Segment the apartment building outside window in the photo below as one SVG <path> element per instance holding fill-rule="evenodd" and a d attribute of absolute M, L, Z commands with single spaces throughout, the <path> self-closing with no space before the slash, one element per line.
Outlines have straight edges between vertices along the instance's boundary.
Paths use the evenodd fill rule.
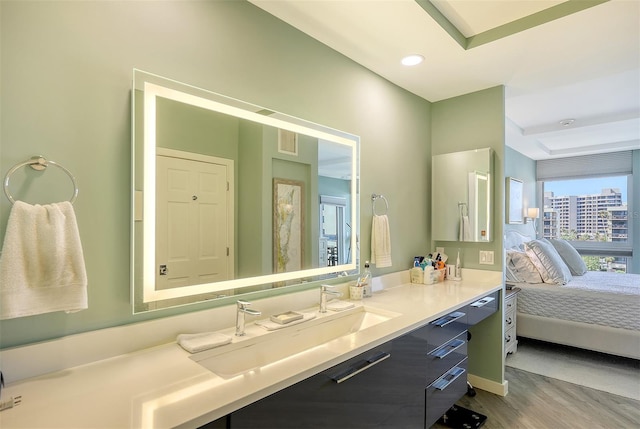
<path fill-rule="evenodd" d="M 637 180 L 634 175 L 634 151 L 613 152 L 572 157 L 537 160 L 536 165 L 537 188 L 539 199 L 538 204 L 543 207 L 542 225 L 538 232 L 540 236 L 550 238 L 557 237 L 564 238 L 571 242 L 585 260 L 590 270 L 601 270 L 640 273 L 640 265 L 634 251 L 638 244 L 633 242 L 640 224 L 638 209 L 630 210 L 639 203 L 633 199 L 639 193 L 632 187 Z"/>

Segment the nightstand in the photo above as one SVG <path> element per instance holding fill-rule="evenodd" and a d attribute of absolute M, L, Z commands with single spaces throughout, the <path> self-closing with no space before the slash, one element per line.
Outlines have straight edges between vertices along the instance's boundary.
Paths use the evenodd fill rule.
<path fill-rule="evenodd" d="M 510 290 L 506 290 L 504 303 L 505 309 L 504 329 L 505 335 L 504 339 L 505 343 L 505 355 L 517 352 L 516 323 L 517 294 L 522 289 L 515 287 Z"/>

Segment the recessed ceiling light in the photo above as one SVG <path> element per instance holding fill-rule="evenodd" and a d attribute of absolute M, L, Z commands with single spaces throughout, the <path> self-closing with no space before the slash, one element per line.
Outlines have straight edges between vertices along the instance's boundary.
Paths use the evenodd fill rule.
<path fill-rule="evenodd" d="M 575 119 L 564 119 L 560 121 L 559 120 L 559 124 L 565 127 L 566 127 L 573 124 L 575 121 Z"/>
<path fill-rule="evenodd" d="M 424 61 L 424 57 L 421 55 L 416 54 L 412 54 L 403 58 L 401 61 L 402 64 L 406 66 L 413 66 L 419 64 Z"/>

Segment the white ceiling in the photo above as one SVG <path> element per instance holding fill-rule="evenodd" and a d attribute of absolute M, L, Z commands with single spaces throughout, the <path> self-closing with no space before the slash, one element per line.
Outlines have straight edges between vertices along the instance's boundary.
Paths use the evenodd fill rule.
<path fill-rule="evenodd" d="M 408 91 L 433 102 L 500 85 L 506 86 L 507 145 L 533 159 L 541 159 L 640 148 L 640 0 L 613 0 L 542 24 L 465 51 L 415 0 L 249 0 L 254 4 Z M 466 38 L 564 2 L 560 0 L 430 0 Z M 427 58 L 422 64 L 408 69 L 400 64 L 401 57 L 414 52 Z M 562 119 L 575 119 L 569 127 L 558 124 Z"/>

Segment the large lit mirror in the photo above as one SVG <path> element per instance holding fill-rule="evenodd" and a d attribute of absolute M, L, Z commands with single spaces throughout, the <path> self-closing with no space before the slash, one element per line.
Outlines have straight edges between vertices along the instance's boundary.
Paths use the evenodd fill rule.
<path fill-rule="evenodd" d="M 321 280 L 346 274 L 356 274 L 359 257 L 357 246 L 359 137 L 134 69 L 133 92 L 133 190 L 132 282 L 134 313 Z"/>
<path fill-rule="evenodd" d="M 434 240 L 445 241 L 488 242 L 493 240 L 491 226 L 491 211 L 493 206 L 492 185 L 492 149 L 487 148 L 437 155 L 432 156 L 432 235 Z"/>

